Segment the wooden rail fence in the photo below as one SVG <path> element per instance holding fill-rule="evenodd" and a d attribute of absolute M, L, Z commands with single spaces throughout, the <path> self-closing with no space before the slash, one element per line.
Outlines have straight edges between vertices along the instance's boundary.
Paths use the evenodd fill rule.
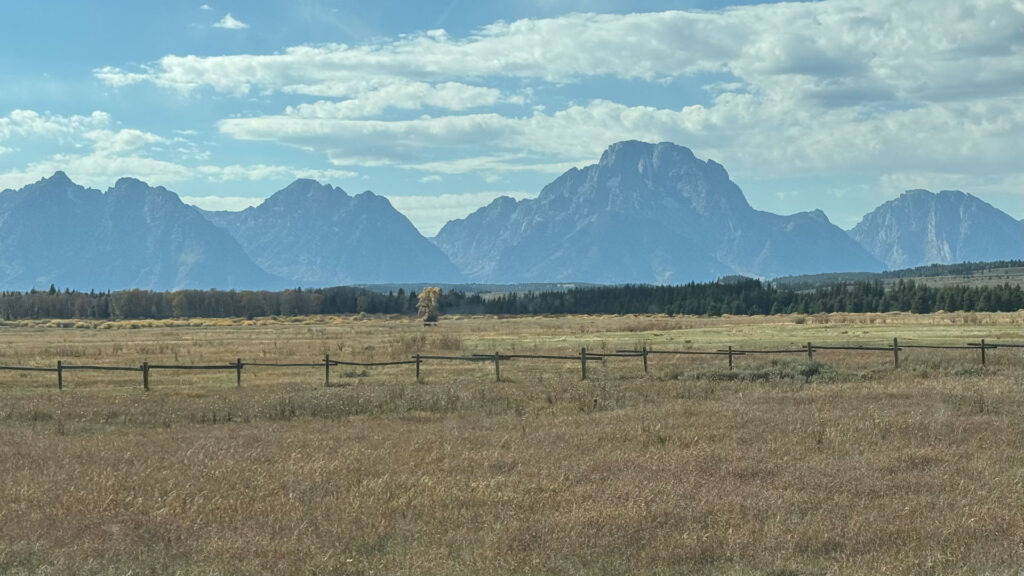
<path fill-rule="evenodd" d="M 609 358 L 641 358 L 644 373 L 648 373 L 649 357 L 653 355 L 700 356 L 727 356 L 729 369 L 734 368 L 734 357 L 750 355 L 806 354 L 808 360 L 813 361 L 815 351 L 839 351 L 884 352 L 892 355 L 894 368 L 900 367 L 900 352 L 906 349 L 959 350 L 979 350 L 981 364 L 985 365 L 987 361 L 986 351 L 1002 348 L 1024 348 L 1024 343 L 986 343 L 985 339 L 960 345 L 900 344 L 896 337 L 888 346 L 816 345 L 811 342 L 797 348 L 765 349 L 741 349 L 730 346 L 724 349 L 708 350 L 656 350 L 644 346 L 639 350 L 619 350 L 599 353 L 589 352 L 584 346 L 577 355 L 537 354 L 475 354 L 464 356 L 415 354 L 410 360 L 370 362 L 332 360 L 327 354 L 321 362 L 278 363 L 262 362 L 243 362 L 242 358 L 223 364 L 190 365 L 150 364 L 146 360 L 139 366 L 112 366 L 67 364 L 57 359 L 55 367 L 19 366 L 0 365 L 0 371 L 43 372 L 57 373 L 57 389 L 62 391 L 64 371 L 113 371 L 141 373 L 143 388 L 148 391 L 150 387 L 150 373 L 154 370 L 187 370 L 234 371 L 236 387 L 241 387 L 243 367 L 273 367 L 292 368 L 299 367 L 322 368 L 324 372 L 324 386 L 330 386 L 332 366 L 382 367 L 389 366 L 415 365 L 416 380 L 421 381 L 422 364 L 427 361 L 493 363 L 495 381 L 501 381 L 501 363 L 519 359 L 579 362 L 582 381 L 588 379 L 587 362 Z"/>

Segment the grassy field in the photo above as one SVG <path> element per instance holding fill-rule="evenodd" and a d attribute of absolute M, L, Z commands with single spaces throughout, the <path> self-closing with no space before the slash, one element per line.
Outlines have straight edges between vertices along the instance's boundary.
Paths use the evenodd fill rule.
<path fill-rule="evenodd" d="M 409 367 L 333 369 L 331 388 L 323 388 L 323 368 L 245 368 L 242 388 L 235 388 L 234 372 L 154 372 L 148 394 L 138 373 L 66 373 L 63 392 L 57 392 L 55 374 L 0 372 L 0 574 L 1018 574 L 1024 564 L 1024 363 L 1020 349 L 998 349 L 980 366 L 978 351 L 905 350 L 895 371 L 890 353 L 819 351 L 810 365 L 804 357 L 739 357 L 732 372 L 721 357 L 652 357 L 647 376 L 635 357 L 590 362 L 590 380 L 579 381 L 579 364 L 538 360 L 502 362 L 502 382 L 494 383 L 493 365 L 425 363 L 420 384 Z M 577 353 L 582 345 L 595 352 L 644 346 L 663 349 L 761 348 L 815 344 L 957 343 L 1022 341 L 1022 314 L 894 314 L 700 318 L 674 317 L 444 318 L 438 327 L 425 327 L 409 319 L 368 317 L 102 323 L 24 322 L 0 324 L 0 365 L 53 366 L 56 359 L 75 364 L 220 363 L 243 361 L 398 360 L 416 353 Z"/>

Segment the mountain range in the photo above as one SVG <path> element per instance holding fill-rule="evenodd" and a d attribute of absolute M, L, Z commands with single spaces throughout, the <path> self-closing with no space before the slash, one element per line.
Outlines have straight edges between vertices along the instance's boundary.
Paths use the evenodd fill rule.
<path fill-rule="evenodd" d="M 153 188 L 138 180 L 124 177 L 104 193 L 75 184 L 61 171 L 52 176 L 18 190 L 0 192 L 0 288 L 11 290 L 44 288 L 51 284 L 78 289 L 112 290 L 138 288 L 158 290 L 179 289 L 238 288 L 252 286 L 281 288 L 291 284 L 264 271 L 251 260 L 231 235 L 208 220 L 194 207 L 184 204 L 177 195 L 161 187 Z"/>
<path fill-rule="evenodd" d="M 448 283 L 464 281 L 462 274 L 437 247 L 421 235 L 408 219 L 392 207 L 388 199 L 368 191 L 351 197 L 342 189 L 301 178 L 256 206 L 237 212 L 203 212 L 207 218 L 233 236 L 257 265 L 269 272 L 303 286 L 325 286 L 364 283 L 402 283 L 426 281 Z"/>
<path fill-rule="evenodd" d="M 684 283 L 693 280 L 711 280 L 729 274 L 770 277 L 786 274 L 847 270 L 880 271 L 882 264 L 819 211 L 782 216 L 753 209 L 721 164 L 697 159 L 689 149 L 669 143 L 652 144 L 632 141 L 613 144 L 595 165 L 570 170 L 544 188 L 536 199 L 515 201 L 502 197 L 464 219 L 447 223 L 434 240 L 471 279 L 486 282 L 550 281 Z"/>
<path fill-rule="evenodd" d="M 54 285 L 79 289 L 272 289 L 350 284 L 490 282 L 686 283 L 736 274 L 761 277 L 848 271 L 871 271 L 936 263 L 1020 258 L 1024 249 L 1024 224 L 968 193 L 909 191 L 869 212 L 849 233 L 836 226 L 819 210 L 784 216 L 753 209 L 722 166 L 675 144 L 628 141 L 611 145 L 596 164 L 568 171 L 543 188 L 537 198 L 520 200 L 502 197 L 462 219 L 451 221 L 432 239 L 427 239 L 385 198 L 368 191 L 352 197 L 340 188 L 300 179 L 255 206 L 238 212 L 209 212 L 184 204 L 173 192 L 126 177 L 104 192 L 76 185 L 62 171 L 23 188 L 0 192 L 0 289 L 23 290 Z"/>

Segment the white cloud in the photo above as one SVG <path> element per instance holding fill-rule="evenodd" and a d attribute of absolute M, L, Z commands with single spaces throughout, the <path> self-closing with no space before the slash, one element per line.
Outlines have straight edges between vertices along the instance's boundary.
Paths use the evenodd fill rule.
<path fill-rule="evenodd" d="M 447 82 L 433 85 L 423 82 L 409 81 L 397 78 L 390 78 L 377 82 L 375 86 L 368 86 L 369 82 L 321 85 L 310 87 L 292 87 L 289 91 L 304 94 L 339 96 L 351 98 L 341 101 L 323 101 L 286 108 L 285 115 L 307 118 L 336 119 L 371 117 L 389 109 L 419 110 L 427 106 L 456 111 L 494 105 L 501 98 L 501 92 L 493 88 L 473 86 L 455 82 Z"/>
<path fill-rule="evenodd" d="M 110 86 L 118 88 L 135 84 L 148 80 L 151 77 L 146 73 L 135 73 L 127 72 L 119 68 L 110 66 L 104 66 L 93 71 L 93 75 L 98 79 Z"/>
<path fill-rule="evenodd" d="M 115 154 L 139 149 L 148 145 L 167 142 L 164 138 L 151 133 L 133 129 L 124 129 L 116 131 L 103 129 L 86 132 L 82 135 L 93 142 L 95 151 Z"/>
<path fill-rule="evenodd" d="M 274 91 L 349 82 L 365 77 L 386 76 L 446 80 L 454 77 L 475 78 L 494 76 L 537 78 L 553 82 L 565 82 L 592 75 L 650 79 L 723 69 L 722 58 L 738 53 L 733 43 L 724 38 L 715 38 L 716 29 L 700 35 L 698 30 L 718 21 L 703 13 L 669 12 L 656 14 L 610 15 L 576 14 L 552 19 L 494 23 L 461 40 L 437 33 L 416 34 L 374 44 L 351 46 L 340 44 L 290 47 L 281 54 L 219 56 L 202 58 L 194 56 L 166 56 L 155 63 L 149 75 L 155 83 L 188 92 L 203 85 L 222 92 L 235 93 L 234 84 Z"/>
<path fill-rule="evenodd" d="M 443 181 L 442 177 L 436 174 L 432 174 L 420 178 L 419 181 L 421 183 L 437 183 Z M 1 148 L 0 150 L 0 155 L 4 152 Z"/>
<path fill-rule="evenodd" d="M 338 181 L 358 176 L 355 172 L 342 169 L 311 169 L 298 167 L 263 164 L 221 166 L 206 164 L 195 166 L 153 157 L 154 153 L 168 151 L 157 146 L 172 143 L 180 146 L 174 150 L 187 158 L 200 159 L 209 155 L 196 150 L 180 137 L 169 140 L 156 134 L 132 128 L 112 129 L 113 121 L 108 113 L 96 111 L 87 116 L 63 116 L 27 110 L 15 110 L 0 119 L 0 141 L 19 139 L 42 139 L 55 142 L 66 150 L 20 168 L 0 172 L 0 188 L 19 188 L 62 169 L 81 184 L 102 189 L 124 176 L 136 177 L 156 185 L 165 185 L 194 180 L 210 182 L 279 180 L 301 178 Z M 0 145 L 0 154 L 12 149 Z"/>
<path fill-rule="evenodd" d="M 202 4 L 199 8 L 200 10 L 209 11 L 213 9 L 210 5 L 206 4 Z"/>
<path fill-rule="evenodd" d="M 40 113 L 33 110 L 16 109 L 4 117 L 0 117 L 0 141 L 9 140 L 15 138 L 41 138 L 55 140 L 61 142 L 72 142 L 82 136 L 85 132 L 106 127 L 110 122 L 110 116 L 104 112 L 95 111 L 87 116 L 78 115 L 66 116 L 47 113 Z"/>
<path fill-rule="evenodd" d="M 222 19 L 213 25 L 214 27 L 232 30 L 240 30 L 249 28 L 249 25 L 236 19 L 228 12 Z"/>
<path fill-rule="evenodd" d="M 761 102 L 752 96 L 728 93 L 718 97 L 712 107 L 692 106 L 677 110 L 624 105 L 599 99 L 551 113 L 535 112 L 529 117 L 512 118 L 489 113 L 390 121 L 374 120 L 334 120 L 283 115 L 223 120 L 218 125 L 222 132 L 238 139 L 266 140 L 327 151 L 335 165 L 398 165 L 434 173 L 499 172 L 522 170 L 557 173 L 576 165 L 592 163 L 609 143 L 626 139 L 681 142 L 739 172 L 769 177 L 803 174 L 911 169 L 941 170 L 954 166 L 968 174 L 1017 172 L 1024 122 L 1024 99 L 1013 96 L 976 103 L 931 103 L 913 109 L 879 112 L 863 109 L 807 110 L 791 102 Z M 523 160 L 506 154 L 474 156 L 482 149 L 530 152 Z M 455 153 L 454 159 L 436 157 Z M 544 156 L 545 163 L 529 159 Z"/>
<path fill-rule="evenodd" d="M 3 155 L 12 151 L 12 150 L 13 149 L 2 146 L 0 146 L 0 155 Z"/>
<path fill-rule="evenodd" d="M 263 202 L 264 198 L 228 196 L 182 196 L 181 200 L 185 203 L 210 211 L 240 211 L 250 207 L 257 206 Z"/>
<path fill-rule="evenodd" d="M 245 165 L 210 165 L 190 166 L 131 153 L 125 154 L 116 150 L 99 148 L 86 154 L 58 154 L 23 168 L 0 173 L 0 188 L 18 188 L 52 174 L 59 170 L 64 171 L 77 183 L 102 190 L 122 177 L 131 176 L 155 185 L 169 185 L 189 181 L 216 183 L 239 181 L 290 180 L 300 178 L 310 178 L 325 182 L 330 181 L 335 182 L 357 176 L 354 172 L 343 170 L 322 170 L 263 164 Z"/>
<path fill-rule="evenodd" d="M 460 38 L 438 30 L 355 45 L 329 44 L 290 47 L 279 53 L 218 56 L 166 56 L 133 72 L 104 66 L 93 73 L 113 87 L 146 81 L 185 93 L 206 90 L 241 96 L 252 93 L 318 97 L 320 102 L 294 104 L 280 114 L 226 119 L 217 124 L 222 134 L 239 139 L 272 141 L 324 153 L 337 166 L 397 165 L 434 174 L 477 172 L 490 179 L 519 169 L 556 172 L 584 158 L 592 162 L 609 143 L 623 139 L 670 140 L 692 147 L 746 177 L 766 179 L 801 174 L 878 179 L 894 174 L 930 174 L 964 182 L 1012 182 L 1020 173 L 1018 151 L 1024 147 L 1024 98 L 1018 81 L 1024 74 L 1024 1 L 938 0 L 931 2 L 828 0 L 820 2 L 761 4 L 710 12 L 682 11 L 620 15 L 575 13 L 553 18 L 497 22 Z M 558 107 L 547 101 L 521 117 L 507 114 L 507 105 L 528 105 L 535 97 L 590 78 L 634 80 L 637 92 L 649 83 L 668 83 L 707 72 L 715 76 L 704 86 L 712 100 L 699 105 L 683 101 L 659 106 L 625 105 L 602 97 Z"/>
<path fill-rule="evenodd" d="M 22 169 L 12 169 L 0 174 L 0 188 L 19 187 L 61 170 L 75 174 L 87 185 L 108 185 L 120 177 L 129 175 L 144 176 L 158 182 L 180 181 L 188 176 L 188 170 L 181 165 L 148 157 L 142 150 L 149 145 L 167 142 L 158 135 L 134 129 L 111 129 L 112 120 L 109 114 L 97 110 L 86 116 L 80 115 L 65 116 L 28 110 L 15 110 L 5 117 L 0 117 L 0 141 L 19 139 L 27 140 L 38 139 L 54 143 L 66 150 L 35 162 Z"/>
<path fill-rule="evenodd" d="M 409 219 L 423 235 L 430 237 L 435 235 L 448 221 L 465 217 L 477 209 L 488 204 L 499 196 L 508 196 L 518 199 L 535 197 L 537 195 L 519 191 L 488 191 L 476 193 L 431 195 L 387 196 L 392 205 Z"/>
<path fill-rule="evenodd" d="M 595 158 L 591 157 L 575 162 L 545 162 L 519 154 L 502 154 L 504 155 L 462 157 L 451 160 L 445 160 L 401 165 L 405 168 L 440 174 L 462 174 L 476 172 L 518 172 L 527 171 L 556 174 L 560 174 L 575 166 L 583 166 L 594 162 Z"/>
<path fill-rule="evenodd" d="M 1013 74 L 1024 69 L 1018 52 L 1022 34 L 1018 25 L 1021 5 L 986 0 L 915 3 L 888 0 L 866 3 L 856 0 L 833 0 L 828 2 L 769 4 L 731 8 L 718 12 L 670 12 L 631 14 L 574 14 L 548 19 L 495 22 L 460 40 L 439 32 L 416 34 L 359 46 L 337 44 L 292 47 L 277 55 L 165 56 L 147 74 L 156 83 L 187 91 L 202 86 L 233 94 L 237 85 L 271 91 L 301 89 L 327 94 L 331 85 L 375 76 L 445 81 L 457 78 L 515 77 L 563 83 L 594 75 L 653 81 L 705 72 L 724 72 L 757 87 L 799 86 L 806 95 L 824 100 L 848 98 L 859 90 L 861 99 L 952 97 L 974 90 L 1003 93 L 1017 92 Z"/>
<path fill-rule="evenodd" d="M 174 163 L 136 155 L 116 155 L 100 152 L 86 154 L 57 154 L 47 159 L 32 163 L 22 169 L 16 169 L 0 173 L 0 188 L 18 188 L 50 175 L 59 170 L 65 172 L 76 182 L 85 186 L 103 189 L 113 184 L 118 178 L 126 176 L 136 177 L 155 185 L 171 184 L 191 178 L 191 170 L 184 166 Z"/>
<path fill-rule="evenodd" d="M 296 46 L 273 55 L 166 56 L 142 73 L 152 82 L 186 92 L 203 87 L 240 96 L 254 90 L 339 98 L 289 107 L 280 115 L 227 119 L 218 124 L 222 132 L 235 138 L 276 141 L 304 148 L 326 150 L 334 163 L 360 165 L 398 164 L 440 167 L 459 164 L 437 150 L 464 156 L 498 148 L 556 155 L 552 167 L 576 158 L 593 157 L 610 142 L 625 138 L 670 139 L 711 152 L 745 170 L 765 162 L 776 174 L 837 164 L 849 170 L 911 155 L 914 164 L 937 164 L 974 155 L 940 143 L 952 133 L 984 146 L 980 138 L 999 133 L 1001 145 L 1013 137 L 1000 127 L 1019 128 L 1019 114 L 997 117 L 996 109 L 1021 108 L 1018 80 L 1024 72 L 1024 35 L 1016 24 L 1022 6 L 989 1 L 917 3 L 834 0 L 826 2 L 743 6 L 716 12 L 668 12 L 623 15 L 572 14 L 555 18 L 492 23 L 461 39 L 436 30 L 363 45 Z M 533 99 L 529 88 L 509 97 L 492 87 L 467 83 L 462 79 L 526 78 L 559 84 L 597 75 L 651 81 L 682 77 L 702 72 L 721 72 L 733 79 L 708 86 L 715 95 L 712 105 L 671 109 L 623 105 L 600 99 L 548 113 L 539 108 L 529 117 L 509 117 L 490 112 L 416 118 L 378 119 L 386 109 L 417 110 L 428 107 L 459 111 Z M 113 85 L 136 81 L 136 76 L 101 68 L 96 74 Z"/>
<path fill-rule="evenodd" d="M 337 181 L 355 178 L 360 175 L 356 172 L 338 169 L 320 169 L 298 168 L 293 168 L 292 171 L 294 178 L 304 178 L 316 180 L 322 183 L 336 183 Z"/>
<path fill-rule="evenodd" d="M 337 164 L 342 164 L 342 157 L 353 164 L 368 165 L 392 163 L 398 159 L 412 160 L 419 159 L 425 150 L 438 151 L 443 148 L 463 148 L 469 146 L 489 146 L 507 136 L 509 129 L 515 122 L 497 113 L 434 117 L 426 116 L 415 120 L 395 121 L 316 118 L 287 115 L 250 118 L 226 119 L 217 123 L 221 132 L 239 139 L 277 141 L 303 148 L 328 150 L 331 158 Z"/>
<path fill-rule="evenodd" d="M 261 164 L 247 165 L 236 165 L 227 166 L 203 165 L 195 168 L 196 174 L 212 182 L 241 181 L 258 181 L 276 179 L 289 179 L 308 178 L 324 182 L 342 180 L 356 177 L 357 173 L 345 170 L 329 170 L 305 169 L 286 166 Z"/>

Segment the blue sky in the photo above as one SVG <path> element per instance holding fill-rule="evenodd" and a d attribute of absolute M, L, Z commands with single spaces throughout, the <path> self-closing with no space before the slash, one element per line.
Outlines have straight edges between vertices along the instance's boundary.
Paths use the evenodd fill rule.
<path fill-rule="evenodd" d="M 784 214 L 822 208 L 837 225 L 848 229 L 868 210 L 910 188 L 959 189 L 972 193 L 1019 218 L 1024 217 L 1024 26 L 1024 0 L 829 0 L 805 3 L 560 1 L 556 0 L 411 2 L 338 0 L 166 2 L 56 0 L 45 3 L 3 2 L 0 12 L 0 188 L 18 188 L 61 169 L 79 183 L 105 190 L 121 176 L 136 176 L 206 208 L 236 209 L 255 204 L 298 177 L 312 177 L 356 193 L 368 189 L 388 197 L 428 236 L 449 219 L 463 216 L 501 194 L 530 198 L 565 169 L 596 162 L 604 148 L 618 140 L 674 141 L 724 165 L 755 207 Z"/>

